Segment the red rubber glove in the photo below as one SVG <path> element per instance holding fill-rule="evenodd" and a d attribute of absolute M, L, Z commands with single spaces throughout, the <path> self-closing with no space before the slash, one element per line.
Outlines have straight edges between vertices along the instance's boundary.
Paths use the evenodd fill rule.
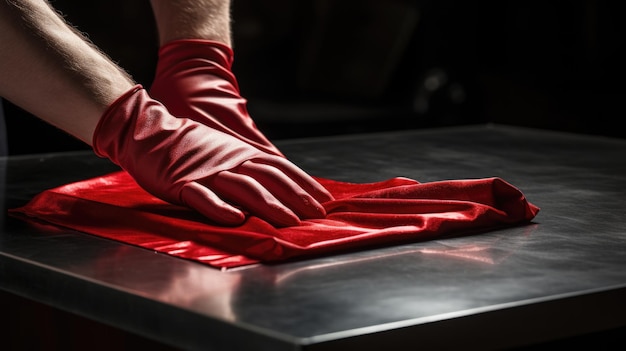
<path fill-rule="evenodd" d="M 170 42 L 160 48 L 155 78 L 150 89 L 150 96 L 163 103 L 174 116 L 184 116 L 206 125 L 234 136 L 264 151 L 278 155 L 283 156 L 281 152 L 259 131 L 246 108 L 247 100 L 241 97 L 236 78 L 231 71 L 233 59 L 233 52 L 231 48 L 219 42 L 199 39 L 185 39 Z"/>
<path fill-rule="evenodd" d="M 263 219 L 276 226 L 289 226 L 299 224 L 299 218 L 320 218 L 326 215 L 320 203 L 331 200 L 332 196 L 310 176 L 283 157 L 264 152 L 232 136 L 186 118 L 173 117 L 162 104 L 151 98 L 141 86 L 137 85 L 122 96 L 110 106 L 100 120 L 94 133 L 93 146 L 95 153 L 102 157 L 107 157 L 127 171 L 142 188 L 165 201 L 190 207 L 218 223 L 228 225 L 239 225 L 245 220 L 244 210 Z"/>

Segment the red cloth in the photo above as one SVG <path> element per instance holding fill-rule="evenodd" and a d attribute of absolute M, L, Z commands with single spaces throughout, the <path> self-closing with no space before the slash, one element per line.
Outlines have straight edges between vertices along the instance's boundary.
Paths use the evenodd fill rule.
<path fill-rule="evenodd" d="M 293 258 L 326 254 L 379 245 L 431 239 L 445 235 L 471 234 L 501 227 L 529 223 L 540 209 L 529 202 L 517 188 L 499 178 L 452 180 L 424 183 L 405 178 L 393 178 L 382 182 L 356 184 L 317 178 L 334 196 L 335 200 L 323 204 L 327 212 L 325 219 L 305 220 L 298 226 L 277 228 L 256 217 L 250 216 L 242 226 L 226 227 L 213 224 L 192 210 L 164 202 L 142 190 L 127 173 L 121 171 L 43 191 L 24 206 L 10 211 L 12 215 L 33 217 L 54 224 L 221 268 L 235 267 L 258 262 L 276 262 Z"/>

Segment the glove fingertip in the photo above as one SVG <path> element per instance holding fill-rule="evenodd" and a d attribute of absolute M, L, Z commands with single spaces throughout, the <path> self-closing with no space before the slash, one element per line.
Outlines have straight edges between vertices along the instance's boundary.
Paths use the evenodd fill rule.
<path fill-rule="evenodd" d="M 333 201 L 334 199 L 333 195 L 324 188 L 321 188 L 324 190 L 318 190 L 318 191 L 315 197 L 321 203 L 327 202 L 329 201 Z"/>
<path fill-rule="evenodd" d="M 193 182 L 184 186 L 181 192 L 181 200 L 189 207 L 197 211 L 211 220 L 223 225 L 227 225 L 232 226 L 241 224 L 245 221 L 246 217 L 243 212 L 220 199 L 217 195 L 207 188 L 197 183 Z"/>

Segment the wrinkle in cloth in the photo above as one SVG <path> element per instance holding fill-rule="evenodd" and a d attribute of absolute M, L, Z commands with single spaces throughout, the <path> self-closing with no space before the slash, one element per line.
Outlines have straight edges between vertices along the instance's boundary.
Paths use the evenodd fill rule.
<path fill-rule="evenodd" d="M 539 208 L 528 201 L 519 189 L 498 177 L 461 180 L 450 180 L 422 183 L 411 179 L 399 177 L 372 183 L 350 183 L 321 178 L 315 178 L 332 193 L 335 199 L 323 204 L 328 214 L 324 219 L 303 220 L 299 226 L 275 227 L 257 217 L 249 216 L 243 225 L 235 227 L 226 227 L 213 224 L 193 210 L 167 203 L 147 193 L 123 170 L 43 191 L 20 208 L 11 209 L 10 213 L 16 216 L 33 218 L 79 231 L 206 264 L 218 268 L 230 268 L 256 263 L 284 261 L 290 259 L 316 256 L 349 250 L 429 239 L 449 235 L 464 235 L 528 223 L 538 214 Z"/>

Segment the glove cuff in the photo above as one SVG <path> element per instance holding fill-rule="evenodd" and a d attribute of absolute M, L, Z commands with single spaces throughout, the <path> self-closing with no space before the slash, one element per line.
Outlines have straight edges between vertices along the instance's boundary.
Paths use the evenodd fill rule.
<path fill-rule="evenodd" d="M 107 157 L 117 164 L 117 152 L 113 153 L 105 146 L 111 144 L 110 139 L 109 141 L 111 135 L 117 135 L 121 134 L 121 130 L 129 124 L 125 122 L 132 117 L 132 111 L 125 111 L 120 114 L 120 109 L 126 109 L 128 104 L 126 102 L 138 92 L 144 90 L 143 86 L 141 84 L 137 84 L 119 97 L 112 103 L 108 107 L 98 122 L 92 137 L 92 147 L 96 155 L 100 157 Z M 124 119 L 122 124 L 119 120 L 120 118 Z M 119 129 L 119 132 L 114 132 L 114 129 Z M 112 119 L 116 119 L 116 121 L 111 121 Z"/>
<path fill-rule="evenodd" d="M 201 39 L 179 39 L 167 43 L 160 47 L 158 53 L 160 62 L 165 58 L 176 61 L 174 63 L 186 60 L 193 59 L 200 57 L 207 59 L 231 71 L 234 57 L 234 52 L 230 47 L 223 43 L 216 41 Z M 165 66 L 172 66 L 166 62 Z"/>

